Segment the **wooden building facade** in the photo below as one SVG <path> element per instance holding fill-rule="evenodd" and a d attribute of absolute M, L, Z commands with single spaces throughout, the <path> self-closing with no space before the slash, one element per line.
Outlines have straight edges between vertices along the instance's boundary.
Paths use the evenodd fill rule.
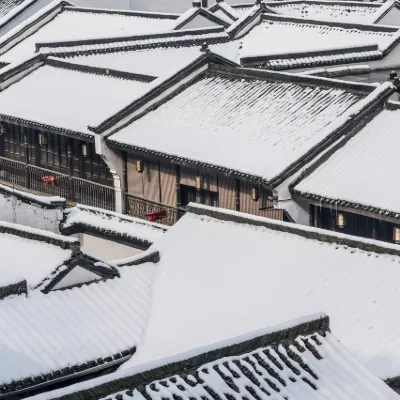
<path fill-rule="evenodd" d="M 2 122 L 0 126 L 0 179 L 11 184 L 35 191 L 64 197 L 68 200 L 113 210 L 115 206 L 115 198 L 113 186 L 113 178 L 108 167 L 100 156 L 96 154 L 93 141 L 70 137 L 61 134 L 11 123 Z"/>
<path fill-rule="evenodd" d="M 220 172 L 202 168 L 198 169 L 155 158 L 146 158 L 130 153 L 125 153 L 125 163 L 126 211 L 133 216 L 161 222 L 171 224 L 184 212 L 185 207 L 191 202 L 229 209 L 280 220 L 284 220 L 284 213 L 282 209 L 274 209 L 274 204 L 270 197 L 271 192 L 257 184 L 235 178 Z"/>

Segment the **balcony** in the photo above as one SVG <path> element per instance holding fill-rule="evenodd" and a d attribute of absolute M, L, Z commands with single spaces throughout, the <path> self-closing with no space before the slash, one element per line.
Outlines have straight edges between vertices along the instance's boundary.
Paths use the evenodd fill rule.
<path fill-rule="evenodd" d="M 115 209 L 115 190 L 111 187 L 99 184 L 83 179 L 62 174 L 46 169 L 1 157 L 0 158 L 0 180 L 16 186 L 36 192 L 50 195 L 63 197 L 69 201 L 114 211 Z"/>
<path fill-rule="evenodd" d="M 174 225 L 185 213 L 184 209 L 167 206 L 161 203 L 151 201 L 128 194 L 126 196 L 126 213 L 134 217 L 141 219 L 147 220 L 153 222 L 170 226 Z"/>

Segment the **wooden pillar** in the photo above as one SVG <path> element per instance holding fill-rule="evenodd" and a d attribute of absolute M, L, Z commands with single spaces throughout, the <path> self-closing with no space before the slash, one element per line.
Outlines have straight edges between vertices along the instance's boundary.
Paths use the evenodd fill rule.
<path fill-rule="evenodd" d="M 240 181 L 239 179 L 235 179 L 235 209 L 236 211 L 240 211 Z"/>
<path fill-rule="evenodd" d="M 181 197 L 180 180 L 180 166 L 178 165 L 176 165 L 176 201 L 177 207 L 181 207 Z"/>

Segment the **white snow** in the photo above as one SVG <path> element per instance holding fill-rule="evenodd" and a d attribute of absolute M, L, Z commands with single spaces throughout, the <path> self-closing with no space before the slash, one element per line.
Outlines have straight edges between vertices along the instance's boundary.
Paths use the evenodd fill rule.
<path fill-rule="evenodd" d="M 94 273 L 83 268 L 78 265 L 69 272 L 52 290 L 56 290 L 79 284 L 95 281 L 102 279 L 100 276 Z"/>
<path fill-rule="evenodd" d="M 89 206 L 78 205 L 68 211 L 67 218 L 64 227 L 66 228 L 76 224 L 81 224 L 88 225 L 100 230 L 105 230 L 126 237 L 136 238 L 153 243 L 162 235 L 166 232 L 167 227 L 159 224 L 149 222 L 125 215 L 107 211 Z"/>
<path fill-rule="evenodd" d="M 366 45 L 378 45 L 380 50 L 384 50 L 397 36 L 396 32 L 364 30 L 348 27 L 330 26 L 322 22 L 318 24 L 304 23 L 300 18 L 298 22 L 289 22 L 284 20 L 274 21 L 264 21 L 258 25 L 242 38 L 243 44 L 242 57 L 250 57 L 293 53 L 339 49 L 343 47 Z"/>
<path fill-rule="evenodd" d="M 37 285 L 53 271 L 71 257 L 71 250 L 63 250 L 61 247 L 49 244 L 36 240 L 27 239 L 14 235 L 1 233 L 0 236 L 0 286 L 4 286 L 24 279 L 28 282 L 28 287 L 32 288 Z M 6 224 L 2 222 L 0 224 L 4 226 Z"/>
<path fill-rule="evenodd" d="M 173 156 L 224 167 L 270 180 L 278 175 L 336 129 L 341 126 L 383 92 L 388 91 L 390 86 L 385 84 L 362 99 L 362 94 L 335 88 L 326 88 L 316 81 L 315 86 L 286 81 L 279 81 L 277 77 L 269 80 L 256 78 L 245 79 L 240 76 L 235 77 L 210 72 L 171 99 L 111 136 L 109 140 Z"/>
<path fill-rule="evenodd" d="M 150 293 L 150 284 L 154 271 L 154 265 L 145 265 L 137 267 L 123 267 L 119 269 L 121 277 L 68 290 L 56 291 L 44 294 L 39 291 L 31 292 L 29 298 L 21 297 L 0 301 L 0 383 L 7 383 L 13 381 L 56 371 L 60 369 L 111 356 L 117 353 L 130 349 L 139 343 L 144 329 Z M 30 362 L 28 363 L 12 362 L 8 359 L 15 353 L 20 354 L 21 358 Z"/>
<path fill-rule="evenodd" d="M 299 316 L 322 310 L 331 317 L 331 325 L 338 338 L 364 365 L 381 378 L 398 376 L 400 372 L 400 326 L 394 317 L 400 310 L 400 257 L 386 254 L 373 254 L 354 248 L 332 244 L 266 228 L 217 220 L 209 217 L 187 214 L 150 248 L 160 251 L 161 256 L 153 289 L 153 298 L 143 342 L 136 355 L 127 363 L 127 367 L 171 356 L 295 318 Z M 386 244 L 382 248 L 391 248 L 396 246 Z M 316 230 L 322 234 L 329 234 L 322 230 Z M 282 226 L 290 225 L 273 221 Z M 303 227 L 306 231 L 314 228 Z M 253 217 L 249 216 L 250 224 Z"/>
<path fill-rule="evenodd" d="M 152 18 L 141 16 L 124 15 L 96 12 L 85 12 L 81 11 L 77 12 L 72 9 L 67 9 L 60 13 L 53 19 L 16 45 L 0 57 L 0 61 L 7 62 L 18 62 L 22 57 L 35 53 L 35 44 L 42 42 L 53 42 L 92 39 L 117 37 L 160 32 L 164 32 L 172 30 L 175 23 L 175 19 L 161 18 Z M 8 33 L 1 39 L 2 41 L 19 31 L 22 27 L 18 26 Z M 30 19 L 33 21 L 44 11 L 41 11 Z"/>
<path fill-rule="evenodd" d="M 397 169 L 398 149 L 400 145 L 400 134 L 398 129 L 400 122 L 400 111 L 394 111 L 384 110 L 369 123 L 347 143 L 324 163 L 294 188 L 300 192 L 314 194 L 326 198 L 346 201 L 373 207 L 400 214 L 400 206 L 398 200 L 400 193 L 400 185 L 396 184 L 397 180 Z"/>
<path fill-rule="evenodd" d="M 96 125 L 108 117 L 116 113 L 126 106 L 138 96 L 146 91 L 148 84 L 143 82 L 77 71 L 46 65 L 37 69 L 23 79 L 9 87 L 0 94 L 0 107 L 2 114 L 35 122 L 93 135 L 88 129 L 88 125 Z"/>

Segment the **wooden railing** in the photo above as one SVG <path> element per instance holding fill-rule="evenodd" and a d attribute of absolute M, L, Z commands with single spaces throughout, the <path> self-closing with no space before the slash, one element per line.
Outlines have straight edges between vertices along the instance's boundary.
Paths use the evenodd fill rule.
<path fill-rule="evenodd" d="M 55 172 L 51 170 L 46 169 L 1 157 L 0 158 L 0 180 L 4 181 L 17 186 L 41 193 L 63 197 L 70 201 L 115 211 L 115 193 L 113 188 L 82 179 Z"/>
<path fill-rule="evenodd" d="M 185 210 L 165 205 L 161 203 L 151 201 L 128 194 L 126 196 L 126 213 L 134 217 L 158 223 L 170 226 L 174 224 L 185 214 Z"/>

